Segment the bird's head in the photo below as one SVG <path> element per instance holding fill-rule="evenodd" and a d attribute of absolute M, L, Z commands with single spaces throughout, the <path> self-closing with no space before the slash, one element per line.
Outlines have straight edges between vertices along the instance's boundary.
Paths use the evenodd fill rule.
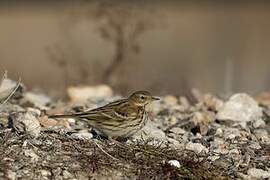
<path fill-rule="evenodd" d="M 160 100 L 160 98 L 152 96 L 149 92 L 145 91 L 138 91 L 134 92 L 134 93 L 130 95 L 128 99 L 131 100 L 129 101 L 135 104 L 133 105 L 140 106 L 144 106 L 152 102 L 152 101 L 159 100 Z"/>

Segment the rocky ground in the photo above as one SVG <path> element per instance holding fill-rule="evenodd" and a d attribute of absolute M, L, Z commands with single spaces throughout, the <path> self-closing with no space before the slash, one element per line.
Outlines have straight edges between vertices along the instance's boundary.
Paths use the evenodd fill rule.
<path fill-rule="evenodd" d="M 85 123 L 72 119 L 63 119 L 57 120 L 48 118 L 46 114 L 73 112 L 96 107 L 119 98 L 108 86 L 82 87 L 70 87 L 67 91 L 70 100 L 66 102 L 52 99 L 42 93 L 30 91 L 23 85 L 5 78 L 1 81 L 0 94 L 0 179 L 270 179 L 270 93 L 263 93 L 255 98 L 243 93 L 233 95 L 228 99 L 222 99 L 210 94 L 201 94 L 198 90 L 193 90 L 190 97 L 178 97 L 171 95 L 164 96 L 160 102 L 154 103 L 150 109 L 150 120 L 142 131 L 124 143 L 114 142 L 104 139 L 98 139 L 93 132 Z"/>

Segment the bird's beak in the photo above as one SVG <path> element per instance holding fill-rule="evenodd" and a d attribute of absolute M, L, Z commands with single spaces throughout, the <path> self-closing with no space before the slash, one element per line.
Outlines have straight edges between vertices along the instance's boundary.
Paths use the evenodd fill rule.
<path fill-rule="evenodd" d="M 160 100 L 160 98 L 158 97 L 153 96 L 152 95 L 151 100 L 156 101 L 156 100 Z"/>

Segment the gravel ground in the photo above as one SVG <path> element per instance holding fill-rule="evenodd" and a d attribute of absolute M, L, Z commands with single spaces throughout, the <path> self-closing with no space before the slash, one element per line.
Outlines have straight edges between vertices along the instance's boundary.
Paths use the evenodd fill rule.
<path fill-rule="evenodd" d="M 82 87 L 72 87 L 67 90 L 69 101 L 54 100 L 39 92 L 26 91 L 26 88 L 22 85 L 17 86 L 16 82 L 6 79 L 0 87 L 0 144 L 0 179 L 270 179 L 270 173 L 270 93 L 265 92 L 256 97 L 243 93 L 233 95 L 226 100 L 210 94 L 203 94 L 196 90 L 191 91 L 191 97 L 186 97 L 169 95 L 162 97 L 162 100 L 154 104 L 149 108 L 150 114 L 150 120 L 144 128 L 133 137 L 126 142 L 112 142 L 108 140 L 98 138 L 92 129 L 82 122 L 72 119 L 64 119 L 56 120 L 48 118 L 45 114 L 72 112 L 96 107 L 119 98 L 108 86 Z M 8 95 L 15 89 L 13 96 L 6 101 Z"/>

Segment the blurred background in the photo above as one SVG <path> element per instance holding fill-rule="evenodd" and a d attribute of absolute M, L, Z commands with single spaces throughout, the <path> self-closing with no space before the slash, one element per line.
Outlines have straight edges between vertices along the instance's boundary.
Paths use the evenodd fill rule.
<path fill-rule="evenodd" d="M 71 1 L 45 1 L 41 2 L 31 1 L 14 1 L 0 2 L 0 72 L 8 71 L 10 77 L 16 79 L 20 76 L 29 89 L 37 87 L 54 96 L 62 96 L 67 86 L 84 84 L 91 85 L 108 84 L 117 92 L 125 94 L 135 90 L 145 89 L 161 95 L 167 93 L 182 95 L 187 94 L 191 88 L 196 88 L 204 92 L 209 92 L 221 95 L 228 95 L 234 92 L 247 92 L 253 94 L 270 89 L 270 4 L 263 1 L 201 1 L 195 0 L 175 1 Z"/>

